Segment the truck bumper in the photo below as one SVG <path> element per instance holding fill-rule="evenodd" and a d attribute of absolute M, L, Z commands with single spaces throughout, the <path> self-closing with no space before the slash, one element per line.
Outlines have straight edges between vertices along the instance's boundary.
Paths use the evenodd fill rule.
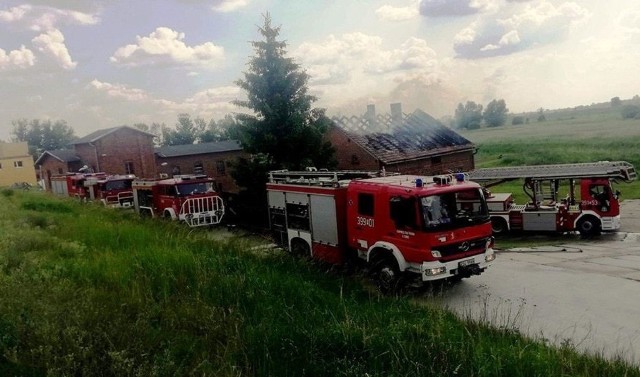
<path fill-rule="evenodd" d="M 432 262 L 423 262 L 420 266 L 422 281 L 432 281 L 457 276 L 464 277 L 468 277 L 472 275 L 478 275 L 491 265 L 495 259 L 495 253 L 492 248 L 488 248 L 484 253 L 470 257 L 442 263 L 438 261 Z"/>
<path fill-rule="evenodd" d="M 602 231 L 616 231 L 620 230 L 621 222 L 619 214 L 618 216 L 610 217 L 602 217 L 601 220 Z"/>

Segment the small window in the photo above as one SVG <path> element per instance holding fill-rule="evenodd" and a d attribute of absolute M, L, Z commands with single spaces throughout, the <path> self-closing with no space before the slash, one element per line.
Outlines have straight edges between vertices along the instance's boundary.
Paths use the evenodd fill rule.
<path fill-rule="evenodd" d="M 368 194 L 362 193 L 358 195 L 358 214 L 366 216 L 374 216 L 374 198 L 373 194 Z"/>
<path fill-rule="evenodd" d="M 220 161 L 216 161 L 216 169 L 217 175 L 226 175 L 226 170 L 225 161 L 219 160 Z"/>
<path fill-rule="evenodd" d="M 390 199 L 390 215 L 397 229 L 410 229 L 414 230 L 417 229 L 416 214 L 416 203 L 415 198 L 411 197 L 404 198 L 402 197 L 394 197 Z"/>
<path fill-rule="evenodd" d="M 431 164 L 438 164 L 442 163 L 441 157 L 439 156 L 433 156 L 435 157 L 431 157 Z"/>
<path fill-rule="evenodd" d="M 21 161 L 14 161 L 14 167 L 18 168 L 22 168 L 23 166 L 23 162 Z"/>
<path fill-rule="evenodd" d="M 196 174 L 204 174 L 204 170 L 202 161 L 198 161 L 194 163 L 193 173 Z"/>
<path fill-rule="evenodd" d="M 354 165 L 358 165 L 360 164 L 359 157 L 357 155 L 353 154 L 351 157 L 351 164 Z"/>
<path fill-rule="evenodd" d="M 124 165 L 125 169 L 125 174 L 135 174 L 134 167 L 134 165 L 132 161 L 125 161 Z"/>
<path fill-rule="evenodd" d="M 58 168 L 58 174 L 63 174 L 63 169 L 62 168 Z"/>

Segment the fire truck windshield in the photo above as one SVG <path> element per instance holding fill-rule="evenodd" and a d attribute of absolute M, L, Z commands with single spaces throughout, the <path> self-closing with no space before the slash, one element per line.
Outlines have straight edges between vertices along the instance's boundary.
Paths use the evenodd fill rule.
<path fill-rule="evenodd" d="M 468 190 L 449 192 L 438 195 L 433 195 L 421 197 L 421 211 L 425 229 L 430 230 L 450 229 L 482 223 L 489 220 L 488 210 L 484 196 L 480 189 L 466 189 Z"/>
<path fill-rule="evenodd" d="M 182 197 L 190 195 L 201 194 L 214 191 L 213 188 L 212 182 L 199 182 L 197 183 L 188 183 L 176 185 L 176 188 L 178 196 Z"/>
<path fill-rule="evenodd" d="M 118 190 L 131 189 L 132 185 L 132 180 L 115 180 L 111 181 L 107 181 L 105 184 L 105 190 Z"/>

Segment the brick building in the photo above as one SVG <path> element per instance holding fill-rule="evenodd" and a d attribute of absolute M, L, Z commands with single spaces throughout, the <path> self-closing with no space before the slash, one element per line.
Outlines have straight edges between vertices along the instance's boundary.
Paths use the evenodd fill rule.
<path fill-rule="evenodd" d="M 5 186 L 10 186 L 17 183 L 23 183 L 36 184 L 36 175 L 33 163 L 33 159 L 29 152 L 27 142 L 11 143 L 0 142 L 0 187 Z"/>
<path fill-rule="evenodd" d="M 73 149 L 46 151 L 41 154 L 34 164 L 40 173 L 41 178 L 45 183 L 45 188 L 50 190 L 50 180 L 52 175 L 79 171 L 81 167 L 86 166 L 95 172 L 105 172 L 111 174 L 134 174 L 139 177 L 156 177 L 156 168 L 153 149 L 153 141 L 154 135 L 129 126 L 122 126 L 108 129 L 99 130 L 77 140 L 72 143 Z"/>
<path fill-rule="evenodd" d="M 326 136 L 336 150 L 339 170 L 379 170 L 384 169 L 389 172 L 398 172 L 408 174 L 433 175 L 456 171 L 469 171 L 474 169 L 474 159 L 475 145 L 425 112 L 418 110 L 410 114 L 403 114 L 400 104 L 391 104 L 391 114 L 376 115 L 374 106 L 369 104 L 367 113 L 361 117 L 332 117 L 334 125 Z"/>
<path fill-rule="evenodd" d="M 155 158 L 159 173 L 169 176 L 176 174 L 206 174 L 207 176 L 215 178 L 218 191 L 229 193 L 238 193 L 239 189 L 233 179 L 229 174 L 230 164 L 239 157 L 243 157 L 248 158 L 248 154 L 244 151 L 237 141 L 231 140 L 217 142 L 159 147 L 155 149 Z"/>

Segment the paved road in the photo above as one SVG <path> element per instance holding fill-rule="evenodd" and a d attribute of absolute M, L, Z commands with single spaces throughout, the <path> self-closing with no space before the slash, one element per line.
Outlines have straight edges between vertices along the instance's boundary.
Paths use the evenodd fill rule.
<path fill-rule="evenodd" d="M 584 352 L 599 353 L 607 357 L 620 356 L 629 361 L 640 365 L 640 200 L 623 201 L 622 232 L 605 235 L 596 240 L 583 240 L 569 236 L 564 243 L 562 238 L 557 246 L 500 251 L 495 263 L 485 274 L 465 280 L 460 284 L 442 293 L 440 297 L 444 304 L 465 317 L 487 321 L 497 326 L 519 329 L 523 333 L 558 345 L 568 341 Z"/>

